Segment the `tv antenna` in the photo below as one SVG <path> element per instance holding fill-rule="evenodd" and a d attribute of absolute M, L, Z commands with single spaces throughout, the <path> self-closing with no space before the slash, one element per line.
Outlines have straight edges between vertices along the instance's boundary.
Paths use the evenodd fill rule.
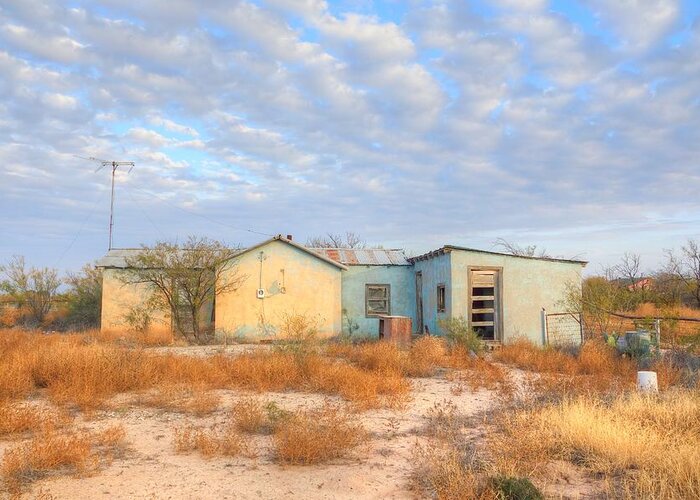
<path fill-rule="evenodd" d="M 111 167 L 111 196 L 110 209 L 109 232 L 109 245 L 108 250 L 112 249 L 113 237 L 113 233 L 114 217 L 113 219 L 114 209 L 115 183 L 115 173 L 119 167 L 129 167 L 127 173 L 130 173 L 135 165 L 134 161 L 124 161 L 104 160 L 93 157 L 85 157 L 74 155 L 79 158 L 100 163 L 95 172 L 96 173 L 106 167 Z"/>

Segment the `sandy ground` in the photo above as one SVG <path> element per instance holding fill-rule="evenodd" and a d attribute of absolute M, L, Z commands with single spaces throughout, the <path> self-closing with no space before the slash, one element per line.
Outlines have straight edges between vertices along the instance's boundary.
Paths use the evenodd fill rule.
<path fill-rule="evenodd" d="M 226 411 L 236 399 L 249 394 L 235 391 L 215 391 L 221 398 L 219 409 L 212 415 L 202 418 L 135 406 L 112 411 L 99 412 L 87 420 L 75 423 L 96 429 L 119 423 L 125 427 L 130 449 L 127 455 L 91 477 L 51 477 L 35 483 L 27 493 L 28 498 L 36 497 L 69 499 L 118 498 L 140 499 L 145 498 L 173 499 L 228 498 L 244 499 L 289 498 L 320 499 L 368 498 L 416 498 L 417 494 L 411 491 L 409 478 L 412 468 L 412 452 L 417 444 L 426 439 L 422 432 L 427 422 L 425 415 L 435 404 L 453 403 L 465 416 L 477 416 L 489 409 L 495 400 L 494 394 L 488 391 L 451 391 L 455 384 L 439 376 L 423 379 L 412 379 L 413 399 L 403 410 L 375 410 L 357 413 L 357 417 L 373 436 L 369 445 L 356 453 L 355 457 L 317 466 L 279 466 L 272 461 L 270 436 L 257 436 L 252 439 L 258 458 L 204 458 L 198 454 L 176 454 L 172 442 L 173 428 L 188 420 L 200 425 L 212 425 L 224 421 Z M 566 464 L 550 464 L 552 484 L 542 485 L 547 495 L 556 498 L 584 498 L 597 496 L 597 486 Z M 315 407 L 330 399 L 320 394 L 288 393 L 254 394 L 264 401 L 274 401 L 282 408 L 290 410 Z M 477 440 L 484 428 L 476 423 L 471 433 Z M 12 443 L 0 442 L 0 453 Z"/>

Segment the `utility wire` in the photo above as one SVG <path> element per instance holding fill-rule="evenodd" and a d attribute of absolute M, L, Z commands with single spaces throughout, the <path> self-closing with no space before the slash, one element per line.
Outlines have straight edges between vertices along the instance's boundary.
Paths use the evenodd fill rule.
<path fill-rule="evenodd" d="M 151 192 L 146 191 L 134 186 L 133 188 L 143 193 L 154 197 L 174 208 L 191 215 L 196 216 L 222 226 L 239 231 L 243 231 L 259 235 L 271 237 L 275 235 L 267 233 L 256 231 L 252 229 L 239 227 L 235 226 L 219 221 L 207 216 L 183 208 L 171 203 L 167 200 Z"/>
<path fill-rule="evenodd" d="M 140 203 L 136 200 L 128 189 L 125 190 L 132 201 L 137 207 L 154 228 L 161 238 L 165 239 L 164 233 L 159 230 L 158 226 L 154 222 L 147 212 Z"/>
<path fill-rule="evenodd" d="M 88 214 L 83 221 L 78 231 L 73 238 L 69 244 L 61 254 L 53 266 L 53 267 L 57 267 L 75 243 L 85 228 L 89 220 L 93 215 L 98 204 L 103 198 L 103 194 L 101 192 L 93 204 Z"/>

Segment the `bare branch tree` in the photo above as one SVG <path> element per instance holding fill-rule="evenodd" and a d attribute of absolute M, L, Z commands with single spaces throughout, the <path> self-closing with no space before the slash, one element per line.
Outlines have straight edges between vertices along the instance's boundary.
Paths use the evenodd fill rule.
<path fill-rule="evenodd" d="M 538 249 L 537 245 L 530 245 L 523 247 L 515 243 L 510 242 L 502 238 L 497 238 L 493 243 L 493 247 L 500 248 L 507 253 L 518 256 L 548 258 L 552 258 L 546 251 L 546 249 Z"/>
<path fill-rule="evenodd" d="M 700 245 L 696 240 L 689 239 L 685 245 L 681 247 L 680 254 L 676 254 L 673 250 L 666 250 L 667 260 L 666 271 L 674 276 L 682 282 L 686 290 L 693 298 L 697 306 L 700 306 Z"/>
<path fill-rule="evenodd" d="M 642 277 L 641 270 L 641 260 L 640 255 L 628 252 L 625 252 L 619 263 L 611 268 L 618 279 L 622 279 L 626 285 L 634 285 L 639 282 Z"/>
<path fill-rule="evenodd" d="M 126 259 L 129 270 L 122 280 L 127 284 L 147 284 L 160 300 L 162 306 L 169 311 L 178 332 L 185 336 L 190 332 L 198 343 L 202 335 L 201 322 L 203 310 L 217 296 L 237 289 L 247 277 L 238 272 L 234 258 L 237 251 L 217 241 L 190 236 L 184 244 L 180 246 L 175 243 L 159 242 L 153 247 L 142 246 L 141 250 L 137 255 Z"/>
<path fill-rule="evenodd" d="M 27 267 L 23 256 L 14 256 L 7 265 L 0 266 L 0 270 L 5 278 L 0 283 L 0 288 L 16 300 L 20 306 L 24 306 L 28 309 L 31 320 L 37 324 L 41 323 L 49 312 L 61 282 L 56 269 Z"/>
<path fill-rule="evenodd" d="M 319 236 L 308 238 L 306 244 L 307 247 L 316 248 L 353 248 L 360 249 L 367 248 L 366 242 L 356 233 L 348 231 L 344 235 L 329 233 L 324 236 Z"/>

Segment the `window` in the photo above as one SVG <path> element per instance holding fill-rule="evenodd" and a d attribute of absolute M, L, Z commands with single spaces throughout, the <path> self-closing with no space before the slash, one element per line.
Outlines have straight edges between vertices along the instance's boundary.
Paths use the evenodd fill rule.
<path fill-rule="evenodd" d="M 382 315 L 390 315 L 390 285 L 386 284 L 368 284 L 366 287 L 366 316 L 368 317 Z"/>
<path fill-rule="evenodd" d="M 439 284 L 437 287 L 437 312 L 446 312 L 446 290 L 444 284 Z"/>

